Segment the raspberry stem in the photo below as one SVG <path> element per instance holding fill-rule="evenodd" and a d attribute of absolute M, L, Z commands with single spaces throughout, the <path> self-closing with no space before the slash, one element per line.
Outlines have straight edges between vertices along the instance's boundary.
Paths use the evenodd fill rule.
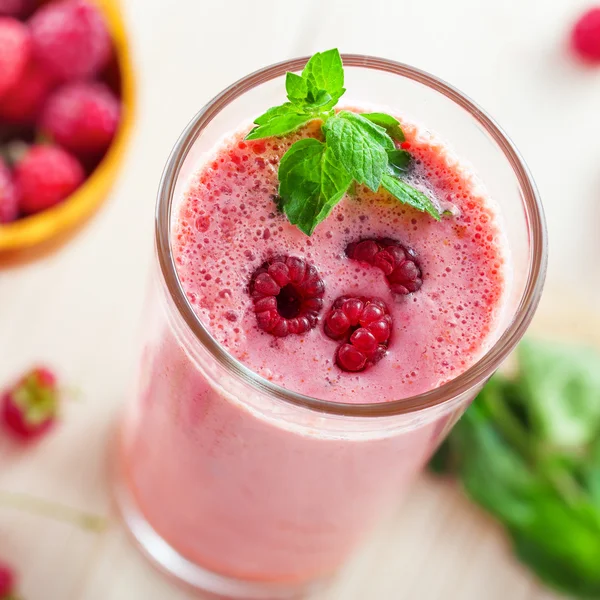
<path fill-rule="evenodd" d="M 95 532 L 103 532 L 108 528 L 109 523 L 108 519 L 102 516 L 89 513 L 52 501 L 23 493 L 0 490 L 0 507 L 16 509 L 22 512 L 49 518 L 59 522 L 68 523 L 76 526 L 82 529 Z"/>

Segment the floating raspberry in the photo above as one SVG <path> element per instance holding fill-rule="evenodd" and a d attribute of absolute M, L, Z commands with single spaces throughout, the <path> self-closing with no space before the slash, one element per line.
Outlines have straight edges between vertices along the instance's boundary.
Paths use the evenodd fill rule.
<path fill-rule="evenodd" d="M 8 122 L 25 125 L 33 125 L 36 121 L 41 108 L 49 94 L 54 84 L 52 78 L 40 66 L 36 61 L 30 61 L 27 67 L 18 82 L 5 93 L 0 99 L 0 118 Z"/>
<path fill-rule="evenodd" d="M 51 137 L 56 143 L 73 152 L 81 155 L 100 154 L 108 148 L 117 128 L 120 115 L 120 102 L 108 87 L 101 83 L 92 83 L 78 82 L 72 84 L 68 84 L 57 90 L 48 100 L 40 118 L 40 129 Z"/>
<path fill-rule="evenodd" d="M 2 96 L 15 85 L 22 75 L 29 59 L 31 48 L 31 42 L 29 32 L 25 25 L 15 19 L 8 17 L 0 17 L 0 96 Z"/>
<path fill-rule="evenodd" d="M 47 145 L 33 145 L 15 166 L 15 180 L 20 200 L 20 208 L 23 213 L 28 214 L 36 213 L 51 207 L 67 198 L 84 181 L 84 172 L 83 168 L 77 159 L 67 152 L 59 147 Z"/>
<path fill-rule="evenodd" d="M 584 13 L 576 23 L 571 34 L 571 45 L 579 57 L 586 61 L 594 63 L 600 63 L 600 7 L 595 7 Z"/>
<path fill-rule="evenodd" d="M 8 223 L 15 220 L 18 215 L 18 198 L 12 175 L 1 157 L 0 160 L 0 224 L 4 223 Z"/>
<path fill-rule="evenodd" d="M 14 593 L 15 581 L 15 575 L 13 569 L 8 565 L 0 561 L 0 599 L 10 599 L 12 594 Z"/>
<path fill-rule="evenodd" d="M 43 367 L 38 367 L 33 369 L 28 373 L 12 388 L 5 393 L 2 400 L 2 414 L 5 426 L 14 436 L 22 440 L 29 440 L 41 436 L 52 426 L 56 418 L 58 406 L 58 395 L 56 378 L 51 371 Z"/>
<path fill-rule="evenodd" d="M 63 82 L 93 77 L 108 63 L 111 52 L 111 42 L 109 33 L 102 14 L 95 6 L 86 0 L 65 0 L 58 2 L 54 2 L 40 8 L 31 18 L 30 23 L 34 55 L 47 70 L 51 74 L 58 80 Z"/>
<path fill-rule="evenodd" d="M 284 337 L 291 334 L 303 334 L 316 326 L 323 303 L 324 283 L 315 267 L 302 259 L 291 256 L 273 258 L 265 263 L 251 275 L 250 291 L 254 304 L 254 310 L 259 328 L 277 337 Z"/>
<path fill-rule="evenodd" d="M 382 300 L 359 297 L 342 296 L 335 301 L 325 320 L 324 330 L 327 336 L 335 340 L 343 341 L 336 352 L 336 361 L 339 367 L 345 371 L 356 372 L 361 371 L 379 361 L 385 355 L 391 334 L 392 320 L 386 305 Z"/>
<path fill-rule="evenodd" d="M 368 263 L 381 269 L 385 275 L 393 292 L 403 295 L 418 291 L 422 285 L 422 273 L 417 261 L 416 253 L 395 240 L 387 238 L 379 239 L 365 239 L 349 244 L 346 249 L 346 254 L 350 259 Z"/>

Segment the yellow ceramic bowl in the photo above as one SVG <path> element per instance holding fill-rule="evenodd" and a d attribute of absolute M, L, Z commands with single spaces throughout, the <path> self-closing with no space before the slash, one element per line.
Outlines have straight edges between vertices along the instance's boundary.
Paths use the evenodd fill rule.
<path fill-rule="evenodd" d="M 46 253 L 64 243 L 95 211 L 107 196 L 116 177 L 132 132 L 135 103 L 134 75 L 124 23 L 121 14 L 118 0 L 94 0 L 105 15 L 115 47 L 121 82 L 122 115 L 118 131 L 102 161 L 79 189 L 63 202 L 45 211 L 18 220 L 8 224 L 0 224 L 0 265 L 18 263 Z"/>

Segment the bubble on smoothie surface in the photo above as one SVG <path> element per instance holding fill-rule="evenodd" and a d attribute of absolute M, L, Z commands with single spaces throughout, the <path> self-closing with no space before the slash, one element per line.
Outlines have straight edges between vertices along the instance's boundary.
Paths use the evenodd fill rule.
<path fill-rule="evenodd" d="M 196 172 L 182 200 L 173 232 L 173 252 L 182 284 L 197 315 L 228 352 L 259 374 L 287 388 L 319 398 L 345 402 L 375 402 L 395 400 L 432 389 L 462 373 L 486 351 L 496 331 L 505 293 L 508 270 L 505 245 L 494 206 L 474 177 L 453 158 L 446 145 L 404 120 L 405 146 L 413 156 L 413 165 L 406 181 L 430 196 L 442 207 L 452 207 L 452 215 L 438 221 L 397 201 L 385 192 L 376 193 L 357 185 L 354 196 L 346 196 L 309 238 L 288 222 L 277 206 L 277 168 L 282 154 L 300 137 L 319 137 L 319 124 L 310 124 L 294 136 L 244 142 L 245 130 L 232 134 Z M 323 304 L 328 307 L 340 296 L 380 297 L 388 307 L 394 324 L 386 359 L 360 374 L 345 373 L 337 367 L 331 340 L 325 335 L 321 324 L 300 335 L 277 338 L 258 327 L 248 286 L 254 272 L 270 258 L 283 255 L 300 257 L 315 266 L 324 282 Z M 348 259 L 345 251 L 349 244 L 364 239 L 391 238 L 416 252 L 423 282 L 419 291 L 402 296 L 393 293 L 384 273 L 376 267 Z"/>

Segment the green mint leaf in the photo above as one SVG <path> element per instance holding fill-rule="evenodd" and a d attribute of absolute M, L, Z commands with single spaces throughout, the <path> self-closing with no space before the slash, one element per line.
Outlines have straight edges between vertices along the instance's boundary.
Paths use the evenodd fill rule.
<path fill-rule="evenodd" d="M 299 75 L 292 72 L 286 72 L 286 81 L 285 83 L 287 96 L 290 102 L 299 106 L 304 106 L 308 93 L 308 83 L 306 79 Z"/>
<path fill-rule="evenodd" d="M 313 114 L 305 112 L 291 103 L 286 103 L 282 105 L 268 109 L 264 114 L 257 118 L 254 122 L 257 126 L 253 128 L 246 137 L 247 140 L 254 140 L 274 136 L 281 136 L 293 132 L 306 123 L 314 118 Z"/>
<path fill-rule="evenodd" d="M 317 92 L 309 90 L 309 96 L 305 105 L 306 109 L 312 111 L 320 113 L 319 116 L 326 114 L 330 116 L 332 107 L 337 103 L 338 99 L 333 99 L 329 93 L 323 90 L 315 91 Z"/>
<path fill-rule="evenodd" d="M 400 122 L 390 115 L 383 113 L 363 113 L 362 116 L 379 126 L 385 129 L 389 136 L 394 140 L 401 142 L 405 142 L 405 137 L 400 125 Z"/>
<path fill-rule="evenodd" d="M 302 111 L 315 113 L 315 118 L 322 111 L 326 111 L 330 110 L 337 100 L 331 104 L 333 99 L 330 93 L 324 90 L 315 90 L 308 80 L 292 72 L 286 73 L 286 89 L 289 101 Z"/>
<path fill-rule="evenodd" d="M 405 150 L 394 150 L 392 151 L 388 151 L 388 162 L 392 173 L 396 175 L 400 175 L 407 172 L 411 161 L 411 157 L 410 153 Z"/>
<path fill-rule="evenodd" d="M 310 137 L 295 142 L 281 159 L 278 173 L 279 179 L 279 194 L 282 199 L 282 207 L 290 222 L 310 236 L 318 224 L 324 220 L 346 192 L 353 178 L 339 164 L 326 144 Z"/>
<path fill-rule="evenodd" d="M 262 115 L 255 119 L 254 123 L 258 125 L 265 125 L 278 118 L 298 114 L 304 114 L 303 110 L 288 102 L 282 105 L 270 108 Z"/>
<path fill-rule="evenodd" d="M 396 148 L 392 140 L 387 133 L 385 129 L 373 123 L 356 113 L 347 111 L 341 111 L 337 116 L 342 119 L 348 120 L 356 127 L 364 131 L 366 135 L 370 136 L 371 140 L 380 145 L 386 152 L 395 150 Z"/>
<path fill-rule="evenodd" d="M 382 186 L 391 194 L 396 198 L 403 203 L 411 206 L 421 211 L 429 213 L 433 218 L 439 221 L 441 218 L 438 210 L 429 198 L 424 194 L 401 180 L 387 174 L 382 177 Z"/>
<path fill-rule="evenodd" d="M 387 151 L 395 149 L 393 142 L 384 129 L 355 113 L 343 111 L 326 121 L 323 127 L 327 144 L 331 149 L 334 155 L 348 173 L 359 183 L 363 183 L 376 193 L 381 183 L 382 177 L 388 166 L 388 160 Z"/>
<path fill-rule="evenodd" d="M 337 49 L 333 49 L 313 55 L 307 63 L 302 73 L 302 78 L 307 81 L 308 89 L 307 99 L 308 103 L 321 106 L 325 111 L 334 107 L 339 99 L 345 93 L 344 84 L 344 73 L 341 56 Z M 322 103 L 323 91 L 331 97 L 329 101 Z M 321 101 L 319 101 L 319 95 L 321 95 Z"/>

